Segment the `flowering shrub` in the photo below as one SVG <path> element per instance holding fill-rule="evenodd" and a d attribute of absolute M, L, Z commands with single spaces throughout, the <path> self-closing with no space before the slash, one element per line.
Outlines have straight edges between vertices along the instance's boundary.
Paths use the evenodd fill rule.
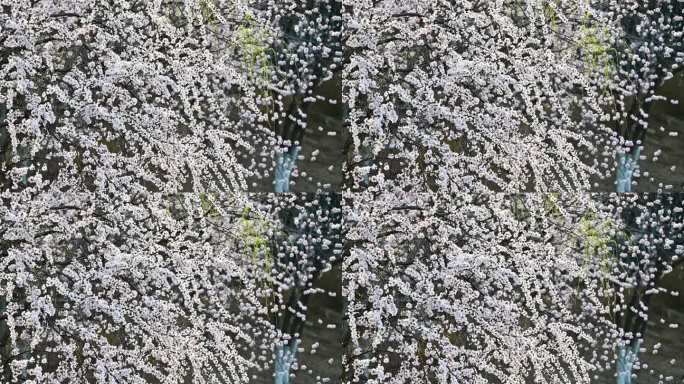
<path fill-rule="evenodd" d="M 654 194 L 588 194 L 603 179 L 614 179 L 616 192 L 631 192 L 639 178 L 647 134 L 657 129 L 649 116 L 656 102 L 678 103 L 658 90 L 682 70 L 683 1 L 470 0 L 186 0 L 180 1 L 0 0 L 0 308 L 0 380 L 4 382 L 199 382 L 245 383 L 270 375 L 276 384 L 309 378 L 324 382 L 336 379 L 317 374 L 300 359 L 307 345 L 312 355 L 320 344 L 305 333 L 315 315 L 309 309 L 323 297 L 336 298 L 340 268 L 345 301 L 344 382 L 389 383 L 589 382 L 600 375 L 613 374 L 618 384 L 627 384 L 640 372 L 652 315 L 652 297 L 679 294 L 665 285 L 666 276 L 682 264 L 682 197 L 660 182 Z M 314 110 L 321 107 L 343 114 L 347 134 L 344 190 L 334 194 L 319 182 L 316 194 L 289 194 L 301 159 L 331 156 L 312 130 L 336 136 L 337 117 Z M 273 180 L 272 194 L 249 194 L 259 179 Z M 340 97 L 321 91 L 341 79 Z"/>

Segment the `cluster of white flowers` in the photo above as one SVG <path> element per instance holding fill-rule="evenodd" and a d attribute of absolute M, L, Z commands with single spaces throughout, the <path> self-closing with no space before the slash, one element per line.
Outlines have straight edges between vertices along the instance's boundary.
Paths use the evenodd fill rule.
<path fill-rule="evenodd" d="M 354 148 L 349 165 L 355 181 L 382 188 L 389 183 L 407 184 L 415 191 L 479 192 L 496 190 L 508 192 L 588 189 L 590 176 L 599 172 L 585 156 L 599 150 L 593 141 L 608 134 L 602 124 L 595 124 L 598 104 L 590 90 L 589 76 L 581 70 L 581 59 L 572 42 L 579 40 L 580 29 L 574 27 L 574 19 L 588 10 L 583 1 L 562 1 L 549 4 L 541 1 L 509 2 L 456 2 L 435 1 L 352 1 L 346 14 L 346 42 L 350 57 L 344 72 L 346 101 L 349 105 L 349 128 L 354 139 Z M 550 13 L 556 22 L 550 26 Z"/>
<path fill-rule="evenodd" d="M 344 258 L 343 294 L 347 302 L 349 342 L 344 375 L 348 382 L 387 383 L 426 382 L 525 382 L 529 379 L 545 383 L 570 382 L 589 383 L 595 375 L 617 373 L 619 377 L 630 376 L 649 321 L 649 304 L 655 295 L 677 291 L 663 283 L 669 273 L 680 265 L 684 246 L 684 204 L 683 195 L 499 194 L 452 194 L 448 199 L 434 194 L 393 191 L 387 194 L 355 193 L 345 215 L 350 253 Z"/>
<path fill-rule="evenodd" d="M 273 360 L 274 345 L 304 321 L 281 327 L 271 320 L 297 309 L 299 318 L 304 298 L 327 290 L 312 285 L 317 276 L 331 269 L 340 252 L 338 221 L 317 227 L 330 210 L 338 217 L 340 208 L 313 209 L 317 219 L 306 217 L 307 234 L 290 245 L 274 208 L 282 203 L 275 199 L 261 208 L 245 194 L 251 166 L 239 158 L 263 140 L 276 142 L 277 132 L 264 124 L 269 115 L 259 101 L 292 92 L 284 82 L 327 76 L 322 63 L 304 52 L 315 72 L 292 73 L 282 66 L 264 79 L 276 35 L 287 32 L 279 17 L 308 15 L 311 30 L 317 15 L 284 5 L 266 7 L 241 1 L 26 1 L 0 1 L 0 168 L 0 380 L 4 382 L 247 382 L 252 370 L 260 370 Z M 342 60 L 310 31 L 307 44 L 278 51 L 285 61 L 305 46 L 332 61 Z M 321 3 L 321 13 L 340 25 L 341 19 Z M 283 241 L 290 251 L 278 249 L 268 256 L 272 244 Z M 333 27 L 324 33 L 332 40 L 341 38 Z M 284 297 L 293 289 L 300 289 L 290 304 Z M 311 96 L 310 85 L 303 84 L 300 91 Z"/>
<path fill-rule="evenodd" d="M 347 300 L 352 349 L 347 357 L 352 382 L 399 383 L 418 379 L 422 382 L 522 382 L 530 376 L 545 382 L 587 382 L 589 364 L 579 357 L 579 345 L 593 340 L 568 307 L 580 302 L 583 311 L 596 311 L 595 298 L 577 298 L 575 286 L 583 271 L 564 229 L 572 225 L 559 213 L 561 208 L 535 194 L 512 197 L 500 194 L 475 196 L 467 194 L 453 194 L 449 203 L 430 194 L 408 193 L 400 197 L 358 196 L 350 208 L 348 241 L 353 244 L 350 254 L 344 261 L 345 274 L 344 295 Z M 589 203 L 588 199 L 577 199 L 574 204 Z M 594 281 L 587 279 L 581 283 L 590 286 Z"/>
<path fill-rule="evenodd" d="M 676 268 L 682 248 L 682 203 L 680 195 L 590 195 L 598 180 L 615 177 L 614 191 L 630 192 L 637 176 L 650 105 L 659 100 L 673 101 L 658 95 L 658 89 L 682 64 L 682 2 L 552 1 L 367 1 L 345 1 L 345 39 L 348 61 L 343 71 L 345 101 L 349 108 L 347 125 L 353 142 L 348 153 L 345 214 L 348 252 L 344 260 L 343 282 L 349 330 L 344 378 L 345 382 L 396 383 L 589 382 L 601 375 L 614 375 L 620 384 L 630 383 L 650 323 L 649 304 L 653 295 L 669 292 L 666 275 Z"/>
<path fill-rule="evenodd" d="M 342 383 L 585 383 L 612 374 L 623 384 L 648 366 L 640 360 L 647 345 L 657 354 L 661 345 L 646 337 L 646 328 L 656 326 L 649 308 L 658 294 L 678 298 L 667 277 L 684 259 L 684 198 L 662 182 L 653 194 L 589 194 L 605 180 L 615 181 L 610 191 L 629 192 L 638 184 L 648 134 L 656 129 L 649 117 L 656 103 L 678 104 L 676 99 L 658 94 L 661 86 L 679 74 L 683 65 L 684 2 L 680 0 L 150 0 L 0 0 L 0 382 L 241 383 L 266 379 L 283 384 L 308 376 L 318 382 L 333 382 L 303 360 L 331 346 L 305 331 L 314 325 L 333 333 L 339 325 L 313 306 L 334 301 L 344 313 L 343 340 L 327 365 L 342 364 Z M 297 169 L 332 157 L 334 142 L 344 147 L 343 159 L 310 175 Z M 316 184 L 317 193 L 290 193 L 300 176 Z M 312 178 L 344 171 L 341 190 Z M 676 332 L 678 324 L 661 318 L 661 325 Z M 654 159 L 664 155 L 660 148 L 650 148 Z"/>

